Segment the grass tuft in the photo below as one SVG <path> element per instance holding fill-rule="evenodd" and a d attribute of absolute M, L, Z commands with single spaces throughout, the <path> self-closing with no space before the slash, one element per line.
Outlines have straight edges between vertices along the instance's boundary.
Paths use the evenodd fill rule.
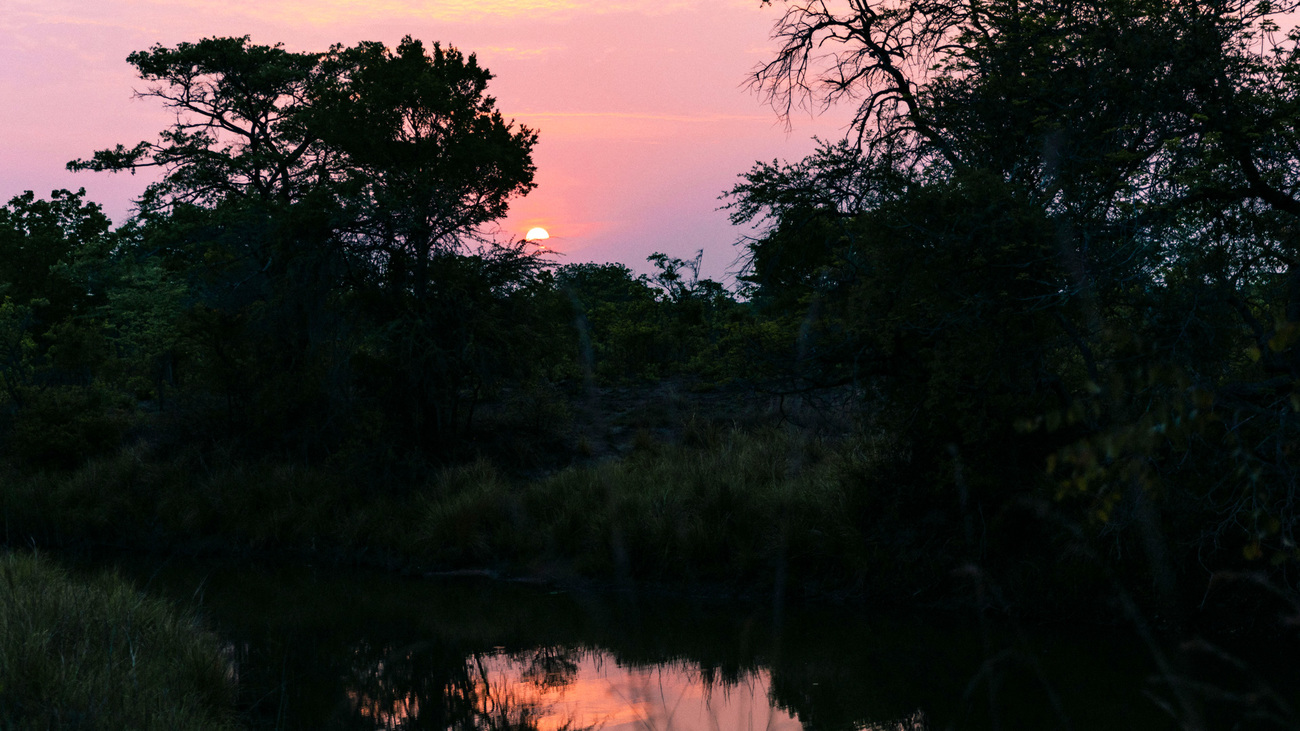
<path fill-rule="evenodd" d="M 74 580 L 64 571 L 35 555 L 0 554 L 0 729 L 77 729 L 115 731 L 119 729 L 232 729 L 233 687 L 216 637 L 200 628 L 193 617 L 160 600 L 145 597 L 121 578 L 108 574 L 86 581 Z"/>

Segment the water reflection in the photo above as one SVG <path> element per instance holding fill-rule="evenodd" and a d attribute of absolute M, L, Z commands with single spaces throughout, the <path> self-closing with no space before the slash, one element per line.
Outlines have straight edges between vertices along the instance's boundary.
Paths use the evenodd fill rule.
<path fill-rule="evenodd" d="M 920 731 L 924 729 L 1169 729 L 1176 725 L 1150 698 L 1153 665 L 1141 647 L 1110 630 L 1034 633 L 1029 641 L 993 637 L 1000 661 L 992 666 L 977 627 L 940 618 L 867 615 L 849 610 L 787 610 L 778 625 L 763 607 L 642 599 L 631 603 L 602 595 L 556 594 L 498 584 L 434 582 L 355 572 L 170 563 L 119 563 L 146 590 L 198 606 L 224 638 L 239 687 L 242 721 L 254 729 L 402 729 L 548 731 L 571 729 L 718 731 L 740 729 L 831 731 Z"/>
<path fill-rule="evenodd" d="M 366 690 L 352 688 L 346 689 L 346 695 L 350 702 L 352 712 L 361 718 L 372 722 L 377 728 L 392 729 L 401 728 L 418 718 L 420 705 L 419 699 L 413 692 L 400 690 L 396 691 L 384 688 L 381 680 L 378 684 L 383 691 L 378 696 L 369 694 Z M 382 678 L 384 674 L 384 663 L 380 662 L 376 668 L 375 677 Z"/>
<path fill-rule="evenodd" d="M 608 731 L 715 731 L 721 729 L 780 731 L 801 731 L 804 727 L 795 714 L 773 704 L 770 671 L 752 670 L 729 682 L 720 682 L 697 665 L 682 661 L 646 667 L 626 666 L 605 650 L 541 647 L 522 653 L 493 652 L 473 655 L 464 662 L 466 683 L 446 686 L 437 701 L 424 700 L 424 709 L 449 704 L 468 710 L 466 717 L 452 724 L 454 728 L 566 731 L 597 729 Z M 420 715 L 421 698 L 410 690 L 394 693 L 386 679 L 385 663 L 376 664 L 371 682 L 347 691 L 354 712 L 380 729 L 429 728 Z M 861 731 L 927 731 L 926 713 L 919 709 L 903 719 L 859 725 Z"/>
<path fill-rule="evenodd" d="M 771 698 L 771 678 L 768 670 L 752 670 L 728 682 L 717 682 L 714 675 L 689 662 L 680 661 L 651 666 L 625 665 L 605 650 L 548 646 L 521 652 L 494 651 L 474 654 L 440 687 L 417 687 L 409 670 L 425 665 L 416 655 L 430 648 L 410 649 L 394 660 L 379 661 L 345 690 L 356 720 L 374 728 L 391 729 L 419 728 L 496 729 L 555 731 L 598 728 L 607 731 L 711 731 L 717 729 L 768 729 L 774 731 L 798 731 L 804 727 L 792 712 L 774 707 Z M 452 708 L 462 711 L 456 718 L 445 711 Z"/>
<path fill-rule="evenodd" d="M 635 729 L 678 729 L 685 731 L 716 729 L 755 729 L 796 730 L 803 728 L 793 714 L 773 707 L 770 701 L 770 672 L 763 670 L 748 671 L 734 683 L 720 684 L 710 682 L 698 666 L 682 661 L 647 667 L 625 666 L 607 652 L 588 650 L 571 653 L 567 662 L 573 670 L 563 683 L 537 683 L 532 679 L 533 659 L 503 654 L 477 659 L 491 683 L 538 709 L 537 728 L 546 731 L 567 727 L 597 727 L 610 731 L 631 731 Z"/>

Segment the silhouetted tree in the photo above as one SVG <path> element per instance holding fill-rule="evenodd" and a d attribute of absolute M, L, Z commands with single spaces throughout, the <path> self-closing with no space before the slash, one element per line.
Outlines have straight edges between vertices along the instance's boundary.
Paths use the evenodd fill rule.
<path fill-rule="evenodd" d="M 513 346 L 476 359 L 464 354 L 465 330 L 486 329 L 458 318 L 487 317 L 491 309 L 458 301 L 459 315 L 440 304 L 457 297 L 464 281 L 458 273 L 482 262 L 507 262 L 517 281 L 487 286 L 486 293 L 525 288 L 537 269 L 531 258 L 500 252 L 466 259 L 467 245 L 481 239 L 482 227 L 505 214 L 510 198 L 532 190 L 534 131 L 505 122 L 485 90 L 491 75 L 472 56 L 435 44 L 431 53 L 409 36 L 393 52 L 376 42 L 306 54 L 253 44 L 246 38 L 214 38 L 134 53 L 128 59 L 151 86 L 140 95 L 159 100 L 177 113 L 177 121 L 155 141 L 105 150 L 68 165 L 74 169 L 119 171 L 161 166 L 165 173 L 140 199 L 142 248 L 162 257 L 195 296 L 189 319 L 189 341 L 199 349 L 195 367 L 217 390 L 231 426 L 303 444 L 328 444 L 346 430 L 351 410 L 368 400 L 351 371 L 357 362 L 383 362 L 409 386 L 397 429 L 425 447 L 439 443 L 474 368 L 513 361 Z M 473 339 L 480 350 L 498 339 Z"/>
<path fill-rule="evenodd" d="M 1299 138 L 1300 36 L 1277 34 L 1276 21 L 1295 4 L 1095 1 L 987 3 L 956 0 L 832 4 L 791 0 L 775 33 L 781 48 L 752 80 L 784 114 L 801 104 L 855 103 L 854 142 L 824 148 L 799 164 L 758 164 L 731 193 L 734 221 L 767 223 L 747 249 L 757 303 L 801 314 L 802 371 L 818 384 L 854 383 L 915 447 L 935 479 L 949 479 L 953 449 L 964 456 L 965 482 L 980 509 L 1005 504 L 995 494 L 1032 492 L 1034 484 L 1104 532 L 1132 524 L 1148 537 L 1164 529 L 1241 549 L 1237 559 L 1262 556 L 1261 540 L 1280 562 L 1291 556 L 1300 516 L 1292 507 L 1300 486 L 1290 454 L 1300 438 L 1294 413 L 1300 292 L 1294 231 L 1300 196 Z M 1041 469 L 1049 455 L 1057 466 L 1050 479 Z"/>

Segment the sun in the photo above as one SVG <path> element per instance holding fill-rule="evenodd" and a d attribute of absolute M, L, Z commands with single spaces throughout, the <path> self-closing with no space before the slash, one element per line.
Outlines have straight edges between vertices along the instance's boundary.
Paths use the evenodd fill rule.
<path fill-rule="evenodd" d="M 549 234 L 546 229 L 540 227 L 536 227 L 531 229 L 526 233 L 525 238 L 526 241 L 534 241 L 545 240 L 550 238 Z"/>

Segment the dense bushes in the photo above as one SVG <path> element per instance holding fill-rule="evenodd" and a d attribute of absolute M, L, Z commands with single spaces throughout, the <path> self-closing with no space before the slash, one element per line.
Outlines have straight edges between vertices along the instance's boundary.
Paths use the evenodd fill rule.
<path fill-rule="evenodd" d="M 167 460 L 140 447 L 91 461 L 74 472 L 6 473 L 0 503 L 9 521 L 10 539 L 72 544 L 93 541 L 140 547 L 241 553 L 251 551 L 314 555 L 428 570 L 487 569 L 570 580 L 682 582 L 725 586 L 738 591 L 766 591 L 783 583 L 797 591 L 896 598 L 936 581 L 961 558 L 951 525 L 936 511 L 899 498 L 908 487 L 887 482 L 890 446 L 866 441 L 826 442 L 781 429 L 746 432 L 697 425 L 687 444 L 666 444 L 643 432 L 625 457 L 566 469 L 540 479 L 518 479 L 483 461 L 437 471 L 420 484 L 377 489 L 330 470 L 193 453 Z"/>

